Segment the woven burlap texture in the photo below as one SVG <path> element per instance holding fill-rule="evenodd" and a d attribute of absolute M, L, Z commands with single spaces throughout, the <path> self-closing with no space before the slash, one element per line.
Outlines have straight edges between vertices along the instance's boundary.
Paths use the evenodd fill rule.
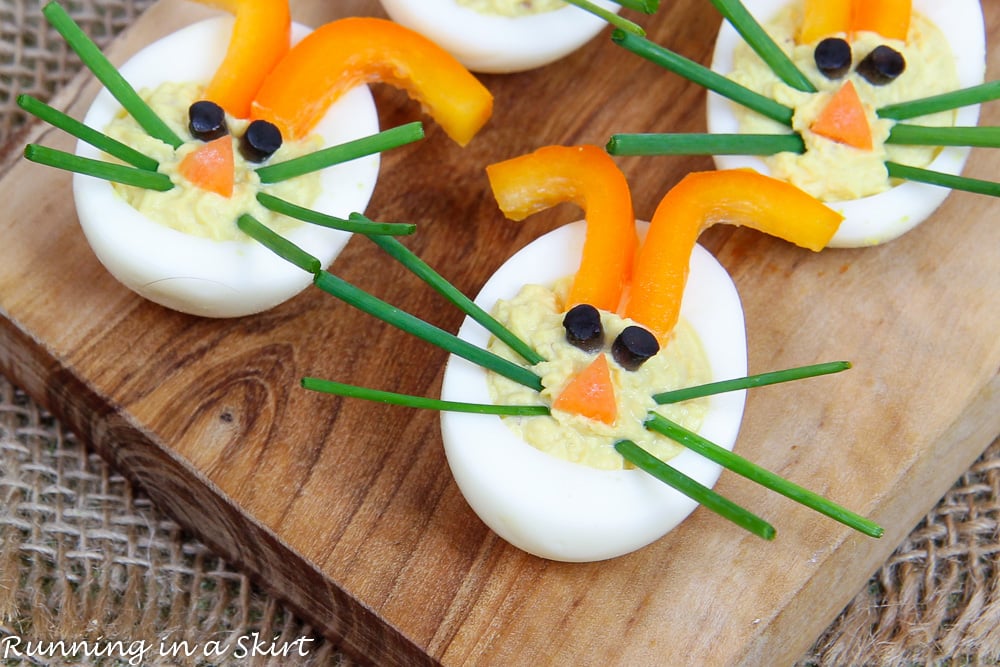
<path fill-rule="evenodd" d="M 28 0 L 4 0 L 0 5 L 0 138 L 7 137 L 28 118 L 16 104 L 17 95 L 25 93 L 47 100 L 80 69 L 79 60 L 58 33 L 47 25 L 41 14 L 40 8 L 44 3 Z M 133 22 L 137 15 L 151 4 L 151 0 L 87 0 L 79 2 L 66 2 L 64 6 L 85 31 L 102 44 Z"/>
<path fill-rule="evenodd" d="M 255 633 L 279 646 L 309 637 L 306 657 L 258 658 L 251 664 L 347 664 L 347 660 L 306 625 L 154 507 L 145 496 L 0 375 L 0 621 L 0 636 L 56 641 L 80 638 L 150 642 L 153 647 L 202 647 L 213 641 L 232 648 Z M 915 529 L 802 659 L 800 665 L 996 664 L 1000 653 L 1000 532 L 1000 441 L 994 443 Z M 0 147 L 28 120 L 15 101 L 21 92 L 47 99 L 79 70 L 79 62 L 41 18 L 40 3 L 33 0 L 0 0 Z M 102 45 L 128 25 L 152 0 L 81 0 L 64 4 L 76 21 Z M 247 664 L 233 650 L 221 658 L 188 657 L 150 658 L 145 664 Z M 107 664 L 99 659 L 77 655 L 74 664 Z"/>
<path fill-rule="evenodd" d="M 135 656 L 140 641 L 147 647 L 142 665 L 285 665 L 312 667 L 350 664 L 327 642 L 271 598 L 151 505 L 147 498 L 0 376 L 0 651 L 3 664 L 15 664 L 19 654 L 38 664 L 108 665 L 129 663 L 93 655 L 100 651 L 116 656 Z M 125 642 L 128 648 L 117 649 L 115 641 Z M 75 650 L 69 642 L 81 642 Z"/>

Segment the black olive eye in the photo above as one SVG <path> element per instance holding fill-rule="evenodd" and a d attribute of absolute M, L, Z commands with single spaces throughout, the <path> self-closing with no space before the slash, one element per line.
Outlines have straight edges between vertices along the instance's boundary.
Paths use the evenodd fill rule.
<path fill-rule="evenodd" d="M 637 370 L 646 361 L 659 351 L 659 345 L 654 335 L 644 328 L 635 325 L 624 328 L 613 343 L 611 348 L 612 356 L 624 369 L 631 371 Z"/>
<path fill-rule="evenodd" d="M 599 311 L 594 306 L 587 304 L 580 304 L 570 309 L 563 318 L 563 325 L 566 331 L 566 338 L 569 343 L 589 353 L 597 352 L 604 345 L 604 333 Z"/>
<path fill-rule="evenodd" d="M 281 147 L 282 141 L 280 130 L 272 123 L 262 120 L 255 120 L 249 124 L 239 143 L 240 154 L 249 162 L 262 162 L 268 158 Z"/>
<path fill-rule="evenodd" d="M 858 65 L 857 72 L 870 83 L 874 85 L 885 85 L 896 79 L 905 69 L 905 59 L 901 53 L 885 45 L 881 45 L 872 50 Z"/>
<path fill-rule="evenodd" d="M 214 102 L 203 100 L 193 103 L 189 108 L 189 131 L 194 138 L 204 141 L 211 141 L 227 134 L 228 130 L 226 123 L 224 110 Z"/>
<path fill-rule="evenodd" d="M 852 55 L 851 48 L 847 41 L 841 38 L 830 37 L 823 40 L 817 44 L 814 53 L 814 59 L 817 67 L 822 74 L 830 79 L 839 79 L 849 71 L 852 61 Z"/>

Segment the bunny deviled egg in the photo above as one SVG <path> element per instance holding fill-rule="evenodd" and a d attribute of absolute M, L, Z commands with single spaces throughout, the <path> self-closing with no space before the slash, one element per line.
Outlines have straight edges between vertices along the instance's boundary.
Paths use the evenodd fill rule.
<path fill-rule="evenodd" d="M 553 62 L 576 50 L 595 37 L 607 24 L 603 19 L 560 0 L 534 0 L 527 2 L 504 0 L 381 0 L 381 4 L 392 19 L 427 36 L 442 46 L 471 70 L 486 73 L 508 73 L 536 68 Z M 596 0 L 595 4 L 608 11 L 618 13 L 621 5 L 604 0 Z"/>
<path fill-rule="evenodd" d="M 642 471 L 625 466 L 612 444 L 628 430 L 637 443 L 669 460 L 675 468 L 705 486 L 713 487 L 721 467 L 643 428 L 641 419 L 623 418 L 588 431 L 587 419 L 560 411 L 548 416 L 508 417 L 442 412 L 442 432 L 448 462 L 459 488 L 477 515 L 502 538 L 533 555 L 564 561 L 590 561 L 611 558 L 639 549 L 667 533 L 693 511 L 698 503 Z M 655 385 L 660 391 L 745 375 L 747 359 L 743 313 L 736 290 L 724 269 L 699 245 L 692 256 L 679 334 L 658 355 L 671 385 Z M 477 304 L 490 311 L 500 304 L 512 318 L 536 325 L 533 339 L 547 338 L 548 364 L 581 369 L 590 357 L 564 341 L 561 336 L 565 277 L 574 273 L 585 234 L 585 223 L 577 222 L 548 233 L 514 255 L 494 274 L 477 297 Z M 655 407 L 651 389 L 640 384 L 629 402 L 631 410 L 660 409 L 674 420 L 731 450 L 735 442 L 744 408 L 743 391 L 701 399 L 689 405 Z M 488 373 L 465 359 L 454 357 L 448 362 L 441 398 L 486 403 L 534 403 L 548 399 Z M 459 337 L 484 347 L 488 344 L 488 334 L 470 319 L 460 328 Z M 605 312 L 607 347 L 599 353 L 608 354 L 611 342 L 624 328 L 626 321 Z M 608 361 L 616 376 L 637 376 Z M 568 371 L 554 371 L 564 379 Z M 537 284 L 524 290 L 526 281 Z M 557 291 L 544 287 L 560 284 Z"/>
<path fill-rule="evenodd" d="M 711 68 L 748 88 L 795 110 L 791 128 L 802 137 L 803 151 L 784 151 L 770 156 L 716 155 L 715 162 L 720 169 L 748 167 L 793 183 L 844 214 L 845 219 L 830 246 L 851 247 L 881 244 L 902 235 L 930 216 L 949 194 L 948 187 L 926 183 L 910 167 L 954 176 L 961 173 L 969 153 L 968 145 L 943 145 L 933 138 L 922 140 L 923 127 L 976 126 L 979 105 L 947 106 L 912 118 L 904 109 L 908 103 L 983 84 L 985 69 L 985 42 L 982 9 L 977 0 L 864 3 L 852 0 L 791 2 L 784 0 L 745 0 L 744 4 L 815 90 L 800 89 L 782 78 L 751 49 L 731 22 L 724 22 L 719 32 Z M 712 92 L 707 107 L 709 132 L 720 134 L 789 132 L 788 127 Z"/>
<path fill-rule="evenodd" d="M 240 233 L 236 218 L 246 212 L 275 228 L 328 265 L 351 237 L 348 232 L 301 223 L 270 212 L 255 199 L 258 192 L 268 193 L 301 206 L 340 217 L 365 209 L 377 181 L 379 155 L 367 156 L 273 185 L 262 185 L 254 169 L 261 165 L 243 158 L 238 146 L 249 123 L 226 114 L 233 159 L 235 181 L 231 194 L 204 191 L 177 173 L 183 158 L 202 143 L 189 132 L 189 107 L 202 99 L 205 86 L 221 63 L 234 22 L 223 16 L 191 25 L 145 47 L 119 69 L 124 78 L 146 95 L 151 106 L 186 142 L 179 150 L 147 135 L 134 119 L 126 115 L 106 88 L 100 92 L 83 121 L 158 160 L 160 173 L 169 173 L 176 186 L 165 192 L 118 184 L 82 174 L 74 174 L 74 197 L 81 225 L 97 257 L 118 280 L 144 297 L 172 309 L 203 316 L 232 317 L 263 311 L 289 299 L 310 284 L 309 276 Z M 333 104 L 307 139 L 284 141 L 266 163 L 274 163 L 378 132 L 378 116 L 368 88 L 359 86 Z M 80 141 L 77 155 L 99 159 L 99 150 Z M 294 35 L 300 39 L 308 30 L 295 25 Z"/>
<path fill-rule="evenodd" d="M 714 485 L 721 468 L 646 427 L 650 414 L 660 414 L 727 449 L 734 447 L 744 407 L 743 392 L 720 394 L 674 405 L 658 405 L 655 396 L 661 392 L 745 375 L 747 360 L 743 313 L 735 287 L 724 268 L 695 241 L 702 228 L 720 222 L 751 225 L 819 251 L 835 231 L 841 217 L 794 187 L 748 171 L 690 174 L 664 197 L 648 226 L 635 222 L 625 179 L 606 153 L 594 146 L 550 147 L 488 167 L 492 187 L 503 212 L 516 220 L 563 201 L 574 201 L 586 210 L 586 220 L 556 229 L 516 253 L 488 281 L 476 300 L 542 358 L 529 366 L 539 377 L 541 390 L 501 377 L 459 357 L 449 359 L 442 387 L 442 399 L 504 405 L 546 405 L 548 415 L 508 416 L 442 412 L 442 432 L 448 463 L 468 504 L 493 531 L 517 547 L 541 557 L 565 561 L 598 561 L 634 551 L 666 534 L 694 510 L 698 503 L 634 466 L 617 449 L 626 439 L 705 487 Z M 528 362 L 469 319 L 462 325 L 458 336 L 513 361 Z"/>
<path fill-rule="evenodd" d="M 192 24 L 143 48 L 117 71 L 56 2 L 45 6 L 45 15 L 105 86 L 97 95 L 82 124 L 24 95 L 19 101 L 24 108 L 80 138 L 75 157 L 43 146 L 28 145 L 25 158 L 74 171 L 73 193 L 82 228 L 97 257 L 118 280 L 142 296 L 175 310 L 209 317 L 234 317 L 260 312 L 289 299 L 311 283 L 310 272 L 330 265 L 358 226 L 346 218 L 367 208 L 379 171 L 379 152 L 424 137 L 419 122 L 380 133 L 377 110 L 366 83 L 379 82 L 405 89 L 454 141 L 465 146 L 492 114 L 492 95 L 472 74 L 444 50 L 417 33 L 385 19 L 354 17 L 334 20 L 313 30 L 291 22 L 287 0 L 263 0 L 225 5 L 235 13 Z M 310 257 L 309 272 L 292 265 L 243 233 L 249 228 L 280 237 Z"/>

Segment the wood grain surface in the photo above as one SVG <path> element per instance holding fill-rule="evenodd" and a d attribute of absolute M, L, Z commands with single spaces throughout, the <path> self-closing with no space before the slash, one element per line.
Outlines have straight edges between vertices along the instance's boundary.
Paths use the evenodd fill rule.
<path fill-rule="evenodd" d="M 745 305 L 752 372 L 836 359 L 852 360 L 855 368 L 839 376 L 753 390 L 736 451 L 885 525 L 883 539 L 866 538 L 726 472 L 717 489 L 773 521 L 779 537 L 766 543 L 702 509 L 669 535 L 637 553 L 599 564 L 562 564 L 531 557 L 505 544 L 478 521 L 456 489 L 444 460 L 437 414 L 323 396 L 298 389 L 300 376 L 312 375 L 421 395 L 437 395 L 446 356 L 312 288 L 270 313 L 218 322 L 174 313 L 138 298 L 117 283 L 92 256 L 76 221 L 66 175 L 16 159 L 20 145 L 6 153 L 0 190 L 5 212 L 0 223 L 0 368 L 148 491 L 152 498 L 231 561 L 245 568 L 351 653 L 381 664 L 780 665 L 798 658 L 922 516 L 1000 431 L 999 201 L 954 193 L 931 220 L 897 241 L 877 248 L 809 253 L 751 231 L 715 227 L 701 239 L 734 276 Z M 613 45 L 605 34 L 564 61 L 527 73 L 480 77 L 496 96 L 496 113 L 487 128 L 462 150 L 428 120 L 426 140 L 386 154 L 369 216 L 421 225 L 407 245 L 472 295 L 507 256 L 537 236 L 580 215 L 565 205 L 521 223 L 506 222 L 495 208 L 483 170 L 485 164 L 554 143 L 604 143 L 614 131 L 704 131 L 704 91 Z M 362 238 L 354 238 L 332 268 L 343 278 L 448 330 L 457 330 L 461 316 Z M 721 19 L 708 1 L 676 0 L 642 21 L 652 39 L 705 64 Z M 687 171 L 712 168 L 708 158 L 621 158 L 634 193 L 637 215 L 648 219 L 661 196 Z M 111 47 L 118 62 L 144 43 L 211 12 L 186 0 L 163 0 Z M 314 25 L 346 15 L 384 15 L 375 0 L 293 2 L 295 19 Z M 418 106 L 394 88 L 373 87 L 384 128 L 423 118 Z M 54 101 L 79 118 L 98 88 L 84 75 Z M 1000 173 L 998 153 L 976 149 L 966 173 L 988 179 Z M 69 149 L 67 138 L 37 125 L 30 139 Z M 986 5 L 990 39 L 997 35 L 1000 5 Z M 985 107 L 982 122 L 996 125 L 999 111 Z M 990 54 L 990 78 L 1000 73 L 996 54 Z"/>

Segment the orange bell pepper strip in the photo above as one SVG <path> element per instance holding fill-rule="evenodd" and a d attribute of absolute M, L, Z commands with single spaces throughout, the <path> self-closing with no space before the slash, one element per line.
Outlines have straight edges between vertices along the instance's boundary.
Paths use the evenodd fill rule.
<path fill-rule="evenodd" d="M 890 39 L 906 40 L 908 34 L 912 12 L 912 0 L 806 0 L 804 7 L 803 20 L 798 39 L 800 44 L 809 44 L 842 33 L 849 38 L 854 34 L 863 31 L 872 31 Z"/>
<path fill-rule="evenodd" d="M 843 216 L 791 184 L 745 169 L 690 173 L 664 196 L 653 215 L 646 238 L 637 258 L 625 315 L 651 330 L 662 342 L 666 341 L 678 320 L 692 251 L 700 232 L 717 223 L 742 224 L 814 251 L 822 250 L 837 231 Z"/>
<path fill-rule="evenodd" d="M 814 133 L 835 141 L 863 150 L 872 150 L 874 145 L 871 130 L 864 107 L 852 82 L 848 80 L 832 97 L 816 119 L 811 123 L 810 128 Z"/>
<path fill-rule="evenodd" d="M 357 85 L 378 82 L 386 83 L 406 90 L 444 130 L 459 145 L 466 145 L 492 115 L 493 95 L 456 59 L 435 43 L 416 32 L 388 20 L 368 17 L 352 17 L 333 21 L 320 27 L 292 48 L 264 81 L 253 102 L 252 118 L 268 120 L 278 126 L 285 136 L 301 138 L 311 130 L 337 98 Z"/>
<path fill-rule="evenodd" d="M 855 0 L 852 18 L 852 32 L 872 31 L 886 38 L 906 41 L 909 30 L 912 12 L 912 0 L 879 0 L 879 2 Z"/>
<path fill-rule="evenodd" d="M 508 218 L 519 221 L 532 214 L 564 202 L 573 202 L 585 210 L 586 232 L 580 267 L 573 280 L 566 309 L 583 302 L 604 310 L 617 311 L 624 287 L 629 279 L 638 243 L 630 191 L 624 176 L 609 154 L 601 148 L 593 145 L 576 146 L 549 146 L 540 148 L 532 153 L 489 165 L 486 170 L 495 197 L 501 210 Z"/>
<path fill-rule="evenodd" d="M 204 98 L 216 103 L 232 116 L 243 119 L 250 115 L 251 103 L 265 77 L 288 51 L 290 44 L 291 19 L 287 0 L 198 0 L 204 4 L 235 14 L 235 21 L 231 38 L 224 58 L 207 87 Z"/>
<path fill-rule="evenodd" d="M 803 19 L 798 38 L 799 44 L 810 44 L 839 33 L 850 34 L 853 0 L 806 0 L 803 12 Z"/>
<path fill-rule="evenodd" d="M 227 198 L 232 196 L 235 178 L 233 141 L 231 135 L 225 135 L 200 145 L 182 159 L 178 166 L 178 172 L 187 180 L 201 189 L 213 192 Z"/>
<path fill-rule="evenodd" d="M 590 364 L 567 384 L 553 402 L 552 408 L 596 420 L 609 425 L 613 425 L 617 416 L 617 407 L 614 388 L 607 359 L 604 354 L 599 354 Z"/>

